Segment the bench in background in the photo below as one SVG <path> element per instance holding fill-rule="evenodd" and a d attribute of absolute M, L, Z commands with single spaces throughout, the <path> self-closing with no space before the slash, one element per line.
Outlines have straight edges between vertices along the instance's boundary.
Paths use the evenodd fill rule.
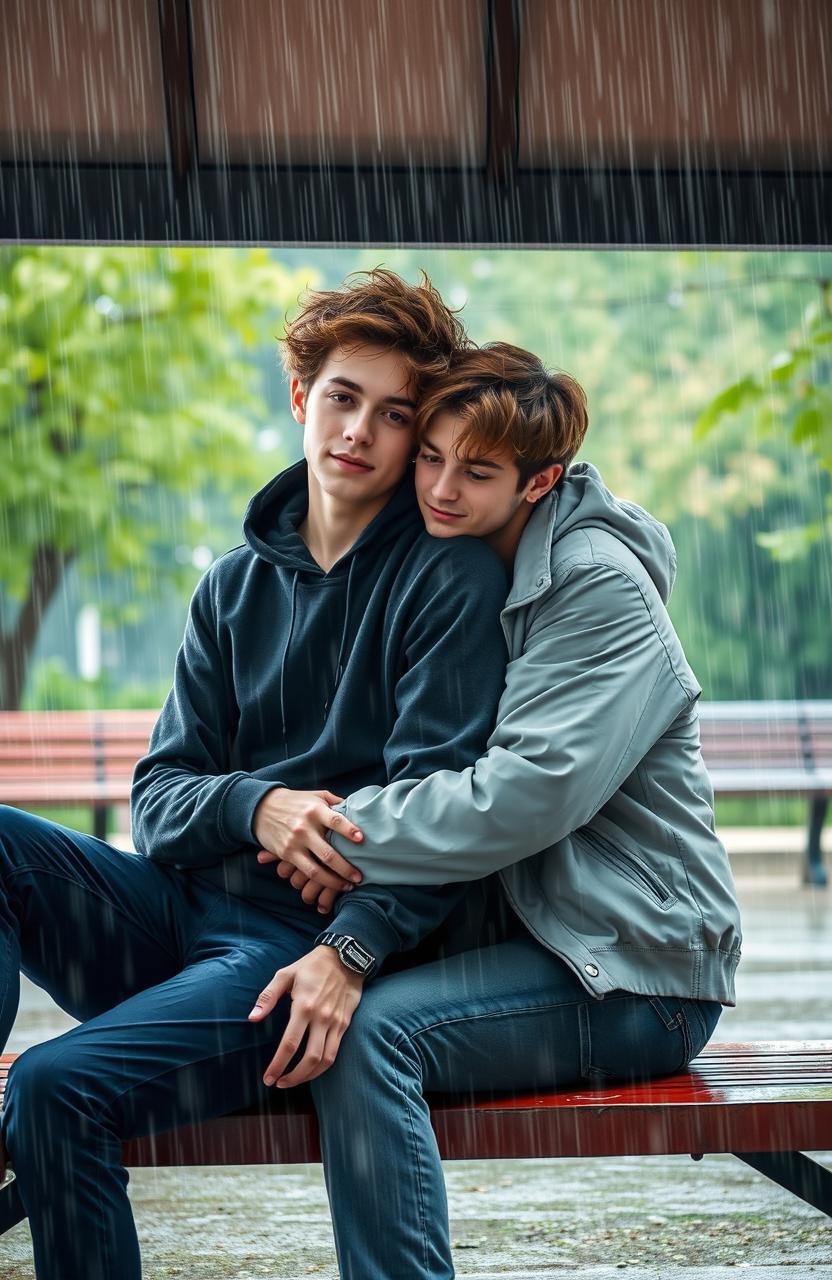
<path fill-rule="evenodd" d="M 683 1074 L 634 1085 L 610 1085 L 601 1091 L 571 1089 L 553 1093 L 479 1099 L 432 1099 L 432 1121 L 443 1159 L 536 1158 L 676 1154 L 730 1153 L 822 1212 L 832 1217 L 832 1173 L 803 1152 L 832 1149 L 832 1041 L 711 1045 Z M 298 1090 L 293 1098 L 272 1089 L 263 1107 L 127 1143 L 123 1155 L 127 1167 L 311 1163 L 320 1161 L 317 1126 L 308 1093 Z M 23 1219 L 25 1212 L 12 1182 L 0 1194 L 0 1234 Z M 6 1077 L 13 1058 L 0 1058 L 0 1106 Z"/>
<path fill-rule="evenodd" d="M 0 802 L 35 808 L 57 805 L 89 804 L 94 812 L 94 834 L 106 839 L 108 809 L 113 805 L 128 805 L 133 767 L 145 752 L 158 710 L 105 710 L 93 712 L 0 712 Z M 707 702 L 700 704 L 703 754 L 717 794 L 738 795 L 777 793 L 808 795 L 811 804 L 804 880 L 808 883 L 825 886 L 827 879 L 821 852 L 821 833 L 832 788 L 832 702 Z"/>
<path fill-rule="evenodd" d="M 832 701 L 771 701 L 767 702 L 716 702 L 700 704 L 702 751 L 717 795 L 744 795 L 766 793 L 807 795 L 810 803 L 804 883 L 822 886 L 827 885 L 827 874 L 822 861 L 821 836 L 832 787 Z"/>
<path fill-rule="evenodd" d="M 104 710 L 91 711 L 0 712 L 0 802 L 27 808 L 89 804 L 93 812 L 93 833 L 106 840 L 108 812 L 113 805 L 128 805 L 133 771 L 138 759 L 146 753 L 150 735 L 159 710 Z"/>

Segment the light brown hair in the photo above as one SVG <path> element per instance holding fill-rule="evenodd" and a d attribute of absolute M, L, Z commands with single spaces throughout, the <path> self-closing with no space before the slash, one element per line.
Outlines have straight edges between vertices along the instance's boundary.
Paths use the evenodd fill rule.
<path fill-rule="evenodd" d="M 329 291 L 310 291 L 301 300 L 302 308 L 297 317 L 288 323 L 283 341 L 283 360 L 288 373 L 299 378 L 308 389 L 333 349 L 375 344 L 398 352 L 409 366 L 418 396 L 432 379 L 447 372 L 454 354 L 470 345 L 462 323 L 447 305 L 423 271 L 419 285 L 411 285 L 393 272 L 379 267 L 367 272 L 352 273 L 341 288 Z"/>
<path fill-rule="evenodd" d="M 421 438 L 429 428 L 432 418 L 446 410 L 461 419 L 462 426 L 453 446 L 458 457 L 483 455 L 503 449 L 510 450 L 520 474 L 518 490 L 522 489 L 531 477 L 548 466 L 559 463 L 566 470 L 580 448 L 589 425 L 585 391 L 576 380 L 563 372 L 549 372 L 535 354 L 509 344 L 496 342 L 460 352 L 449 371 L 433 382 L 418 409 L 417 428 Z"/>

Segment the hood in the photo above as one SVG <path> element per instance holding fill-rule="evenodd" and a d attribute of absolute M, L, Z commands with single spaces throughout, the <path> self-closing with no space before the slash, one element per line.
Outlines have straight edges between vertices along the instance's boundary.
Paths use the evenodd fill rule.
<path fill-rule="evenodd" d="M 298 531 L 308 509 L 308 473 L 306 461 L 302 460 L 280 473 L 251 498 L 242 523 L 244 536 L 250 548 L 261 558 L 282 568 L 311 575 L 326 576 L 324 570 L 314 561 Z M 411 524 L 417 533 L 422 526 L 415 497 L 412 473 L 410 468 L 398 489 L 341 559 L 333 565 L 330 574 L 348 569 L 356 554 L 372 542 L 375 553 L 388 542 L 396 538 Z"/>
<path fill-rule="evenodd" d="M 606 488 L 597 469 L 588 462 L 572 465 L 555 494 L 557 507 L 554 519 L 553 544 L 574 530 L 591 527 L 604 530 L 622 542 L 645 566 L 664 603 L 668 601 L 676 575 L 676 553 L 668 528 L 637 504 L 617 498 Z"/>

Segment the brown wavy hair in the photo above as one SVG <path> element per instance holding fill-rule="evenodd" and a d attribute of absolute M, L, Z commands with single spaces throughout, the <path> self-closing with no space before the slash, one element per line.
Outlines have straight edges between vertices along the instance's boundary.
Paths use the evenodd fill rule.
<path fill-rule="evenodd" d="M 458 317 L 446 304 L 423 270 L 419 284 L 412 286 L 392 271 L 380 267 L 369 271 L 352 273 L 341 288 L 329 291 L 310 291 L 300 299 L 302 308 L 297 317 L 288 323 L 283 340 L 283 361 L 288 374 L 299 378 L 308 387 L 313 382 L 331 351 L 337 347 L 348 348 L 363 344 L 380 346 L 399 352 L 410 368 L 418 397 L 430 381 L 448 371 L 453 355 L 470 346 L 464 327 Z"/>
<path fill-rule="evenodd" d="M 422 400 L 417 413 L 418 434 L 422 438 L 437 414 L 446 410 L 463 421 L 454 447 L 458 457 L 482 455 L 505 448 L 510 450 L 520 474 L 518 492 L 538 471 L 557 463 L 566 470 L 582 445 L 589 424 L 586 396 L 581 384 L 564 372 L 549 372 L 537 356 L 512 344 L 496 342 L 459 352 L 448 372 L 433 383 Z"/>

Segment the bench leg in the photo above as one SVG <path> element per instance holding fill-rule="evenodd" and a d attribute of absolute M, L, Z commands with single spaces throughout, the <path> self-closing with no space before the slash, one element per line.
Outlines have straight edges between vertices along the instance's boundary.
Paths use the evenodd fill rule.
<path fill-rule="evenodd" d="M 832 1216 L 832 1172 L 800 1152 L 734 1152 L 737 1158 L 823 1213 Z"/>
<path fill-rule="evenodd" d="M 109 811 L 107 807 L 95 807 L 93 810 L 93 833 L 96 838 L 106 842 L 107 836 L 108 814 Z"/>
<path fill-rule="evenodd" d="M 0 1192 L 0 1236 L 24 1220 L 27 1215 L 18 1191 L 16 1181 L 12 1180 Z"/>
<path fill-rule="evenodd" d="M 827 886 L 827 873 L 823 863 L 823 857 L 821 847 L 821 835 L 828 807 L 828 797 L 816 797 L 811 800 L 804 880 L 805 884 L 821 887 Z"/>

